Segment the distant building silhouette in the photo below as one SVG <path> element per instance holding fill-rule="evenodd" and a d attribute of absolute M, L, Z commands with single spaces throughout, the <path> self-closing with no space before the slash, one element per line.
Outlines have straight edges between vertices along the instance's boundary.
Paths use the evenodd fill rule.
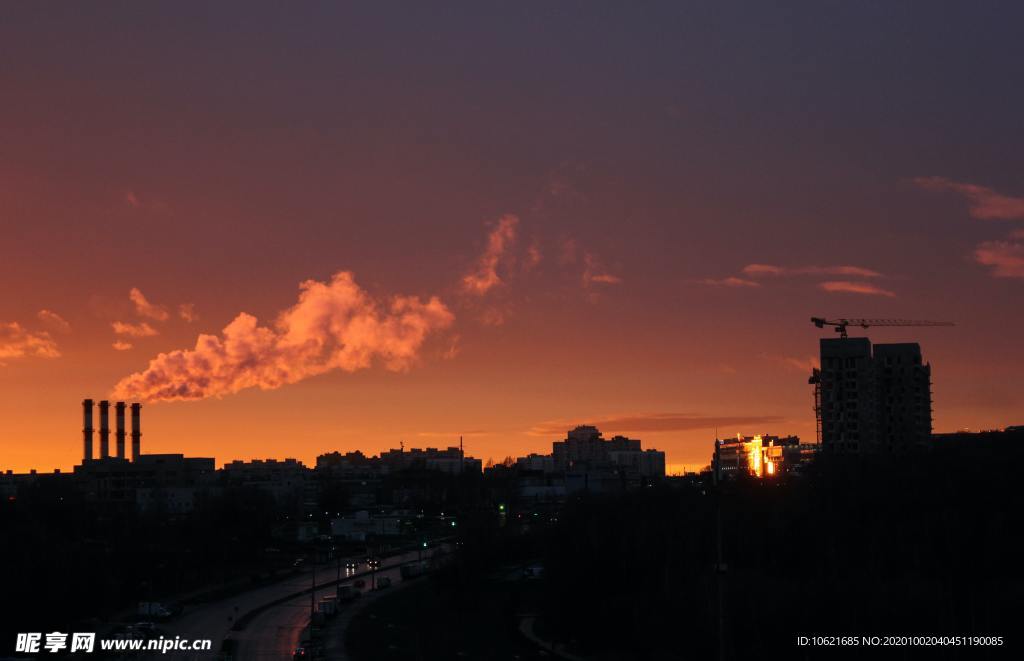
<path fill-rule="evenodd" d="M 931 437 L 932 425 L 930 365 L 923 362 L 920 346 L 916 343 L 878 344 L 873 346 L 868 338 L 820 339 L 821 368 L 811 377 L 816 389 L 816 402 L 822 449 L 833 452 L 850 453 L 899 450 L 928 441 Z"/>
<path fill-rule="evenodd" d="M 641 450 L 641 441 L 618 435 L 606 440 L 595 426 L 581 425 L 569 431 L 565 439 L 552 444 L 552 462 L 554 470 L 571 472 L 592 471 L 603 468 L 615 470 L 619 469 L 645 477 L 663 477 L 665 473 L 665 452 L 652 449 Z"/>
<path fill-rule="evenodd" d="M 433 470 L 451 474 L 459 474 L 467 472 L 480 474 L 482 467 L 481 460 L 466 456 L 461 448 L 452 446 L 445 449 L 430 448 L 422 449 L 414 448 L 407 450 L 403 448 L 390 450 L 380 454 L 380 461 L 386 472 L 393 472 L 413 468 Z"/>

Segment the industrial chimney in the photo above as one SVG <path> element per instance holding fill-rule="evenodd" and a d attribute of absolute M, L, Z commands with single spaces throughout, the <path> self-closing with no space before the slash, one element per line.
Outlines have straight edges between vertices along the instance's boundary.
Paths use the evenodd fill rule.
<path fill-rule="evenodd" d="M 83 463 L 93 459 L 93 399 L 86 399 L 82 401 L 83 411 Z"/>
<path fill-rule="evenodd" d="M 115 435 L 116 441 L 116 456 L 120 459 L 125 459 L 125 442 L 126 438 L 125 429 L 125 414 L 126 404 L 122 400 L 115 403 L 116 419 L 116 431 Z"/>
<path fill-rule="evenodd" d="M 105 400 L 101 400 L 99 404 L 100 416 L 100 459 L 105 459 L 109 457 L 109 401 Z"/>
<path fill-rule="evenodd" d="M 141 451 L 141 403 L 131 403 L 131 423 L 132 429 L 131 433 L 132 445 L 132 462 L 138 461 Z"/>

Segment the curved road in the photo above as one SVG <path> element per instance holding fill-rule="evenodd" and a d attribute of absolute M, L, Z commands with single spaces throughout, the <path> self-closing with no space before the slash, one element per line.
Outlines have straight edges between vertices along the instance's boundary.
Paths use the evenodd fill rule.
<path fill-rule="evenodd" d="M 312 570 L 308 569 L 279 582 L 232 596 L 220 601 L 197 605 L 189 609 L 178 618 L 161 626 L 165 638 L 200 639 L 212 639 L 212 649 L 207 652 L 168 652 L 163 658 L 191 661 L 208 661 L 219 653 L 223 639 L 232 638 L 238 641 L 236 659 L 248 659 L 266 661 L 273 659 L 290 660 L 303 630 L 309 624 L 310 608 L 310 594 L 306 593 L 268 608 L 251 619 L 242 631 L 231 631 L 235 621 L 249 612 L 312 587 Z M 382 568 L 375 573 L 378 578 L 387 576 L 395 585 L 401 580 L 399 566 L 404 563 L 417 560 L 421 555 L 417 550 L 381 558 Z M 337 580 L 337 565 L 333 561 L 316 566 L 317 591 L 316 600 L 323 596 L 335 594 L 336 588 L 333 584 L 319 588 L 320 583 L 332 583 Z M 371 577 L 364 561 L 356 570 L 342 569 L 342 584 L 350 584 L 359 578 L 366 582 L 363 592 L 370 589 Z M 430 557 L 435 549 L 422 552 L 423 559 Z"/>

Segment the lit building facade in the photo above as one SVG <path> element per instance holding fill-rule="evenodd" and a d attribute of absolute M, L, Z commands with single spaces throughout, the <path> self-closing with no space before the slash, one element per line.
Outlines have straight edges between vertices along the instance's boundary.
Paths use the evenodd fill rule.
<path fill-rule="evenodd" d="M 798 436 L 788 436 L 784 437 L 765 435 L 743 436 L 738 434 L 735 439 L 716 439 L 712 461 L 712 468 L 716 480 L 735 478 L 741 475 L 747 475 L 758 478 L 771 478 L 787 473 L 799 472 L 813 458 L 818 446 L 810 444 L 801 444 Z"/>

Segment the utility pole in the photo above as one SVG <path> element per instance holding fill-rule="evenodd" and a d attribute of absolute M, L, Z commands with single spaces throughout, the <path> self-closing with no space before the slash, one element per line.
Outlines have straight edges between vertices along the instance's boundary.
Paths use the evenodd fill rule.
<path fill-rule="evenodd" d="M 315 612 L 316 579 L 316 559 L 315 546 L 312 552 L 313 556 L 311 566 L 312 564 L 312 589 L 310 595 L 310 614 L 311 622 Z"/>
<path fill-rule="evenodd" d="M 726 620 L 724 604 L 725 596 L 725 578 L 726 566 L 723 559 L 722 510 L 722 498 L 721 485 L 716 478 L 716 492 L 715 496 L 716 502 L 716 562 L 715 566 L 717 590 L 717 622 L 718 644 L 718 655 L 719 661 L 724 661 L 726 657 L 726 633 L 725 628 Z"/>

